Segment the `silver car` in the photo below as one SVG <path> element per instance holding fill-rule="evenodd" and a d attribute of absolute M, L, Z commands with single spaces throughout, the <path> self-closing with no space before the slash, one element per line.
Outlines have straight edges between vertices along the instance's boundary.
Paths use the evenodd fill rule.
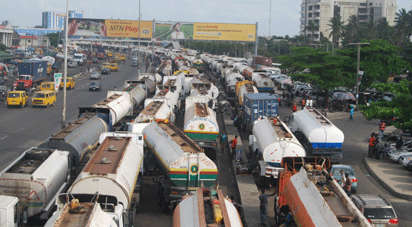
<path fill-rule="evenodd" d="M 67 67 L 72 68 L 77 67 L 78 66 L 77 62 L 71 61 L 67 63 Z"/>
<path fill-rule="evenodd" d="M 99 80 L 100 78 L 100 74 L 97 72 L 93 72 L 91 73 L 90 74 L 90 80 Z"/>
<path fill-rule="evenodd" d="M 352 195 L 351 198 L 354 203 L 360 211 L 371 224 L 376 227 L 398 227 L 398 219 L 396 214 L 391 204 L 385 198 L 380 195 L 366 194 L 358 194 L 356 195 Z"/>

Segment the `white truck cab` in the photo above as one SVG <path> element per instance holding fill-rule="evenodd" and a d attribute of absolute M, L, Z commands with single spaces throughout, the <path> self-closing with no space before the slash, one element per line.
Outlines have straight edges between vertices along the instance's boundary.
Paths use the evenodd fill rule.
<path fill-rule="evenodd" d="M 18 198 L 17 197 L 0 195 L 0 227 L 17 227 L 19 222 L 18 202 L 19 202 Z"/>

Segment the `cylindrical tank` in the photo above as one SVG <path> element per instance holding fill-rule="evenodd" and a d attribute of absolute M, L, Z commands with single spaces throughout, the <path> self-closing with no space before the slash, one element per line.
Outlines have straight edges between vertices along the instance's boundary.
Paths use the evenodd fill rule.
<path fill-rule="evenodd" d="M 242 72 L 242 75 L 247 79 L 251 81 L 252 81 L 252 74 L 254 71 L 254 69 L 248 66 L 249 67 L 245 67 Z"/>
<path fill-rule="evenodd" d="M 116 137 L 106 137 L 102 143 L 82 171 L 68 191 L 68 193 L 75 194 L 94 194 L 98 193 L 104 195 L 108 195 L 115 196 L 119 202 L 123 203 L 125 209 L 129 208 L 136 183 L 143 159 L 143 151 L 140 146 L 133 142 L 131 137 Z"/>
<path fill-rule="evenodd" d="M 69 152 L 56 150 L 32 148 L 22 154 L 22 156 L 18 158 L 19 161 L 11 165 L 0 173 L 0 195 L 4 195 L 17 197 L 21 206 L 27 206 L 28 217 L 32 217 L 40 214 L 45 211 L 46 207 L 50 205 L 55 195 L 62 192 L 60 189 L 67 180 L 69 172 Z"/>
<path fill-rule="evenodd" d="M 110 111 L 110 121 L 113 126 L 126 116 L 132 111 L 133 111 L 133 105 L 129 95 L 121 94 L 114 94 L 99 102 L 92 107 L 96 108 L 100 108 L 109 109 Z"/>
<path fill-rule="evenodd" d="M 217 167 L 215 163 L 206 156 L 202 149 L 198 146 L 177 127 L 171 123 L 158 122 L 154 122 L 143 128 L 143 133 L 145 136 L 145 140 L 148 145 L 155 154 L 155 157 L 159 159 L 159 162 L 164 170 L 165 174 L 168 174 L 170 179 L 175 186 L 190 187 L 199 187 L 203 184 L 204 187 L 209 187 L 213 186 L 217 177 Z"/>
<path fill-rule="evenodd" d="M 244 94 L 253 93 L 258 93 L 258 91 L 256 87 L 251 83 L 253 82 L 247 81 L 241 81 L 236 84 L 237 93 L 236 93 L 239 105 L 243 105 L 243 96 Z M 237 85 L 240 84 L 240 86 Z M 245 83 L 242 83 L 243 82 Z"/>
<path fill-rule="evenodd" d="M 197 96 L 198 94 L 196 93 L 199 88 L 203 88 L 207 90 L 208 95 L 213 99 L 216 99 L 219 95 L 219 90 L 214 84 L 204 78 L 196 77 L 194 78 L 188 82 L 188 86 L 192 89 L 190 89 L 191 91 L 190 95 Z M 192 92 L 196 92 L 194 93 L 192 95 Z"/>
<path fill-rule="evenodd" d="M 142 103 L 146 97 L 146 91 L 144 87 L 139 86 L 139 81 L 126 81 L 125 88 L 122 90 L 130 94 L 134 101 L 133 102 L 134 106 L 142 104 Z"/>
<path fill-rule="evenodd" d="M 321 114 L 316 109 L 312 108 L 310 109 L 304 108 L 303 110 L 293 113 L 292 126 L 292 131 L 300 131 L 303 133 L 314 149 L 319 148 L 341 148 L 344 140 L 344 133 L 325 117 Z"/>
<path fill-rule="evenodd" d="M 59 132 L 38 146 L 40 148 L 49 148 L 67 151 L 69 151 L 73 157 L 73 165 L 77 164 L 83 155 L 85 151 L 90 150 L 98 141 L 100 133 L 107 132 L 109 128 L 106 122 L 102 119 L 96 115 L 91 116 L 87 115 L 82 115 L 79 119 L 72 123 L 67 126 Z"/>
<path fill-rule="evenodd" d="M 212 109 L 208 107 L 207 103 L 194 100 L 191 105 L 187 104 L 185 112 L 184 121 L 184 125 L 183 129 L 187 136 L 194 139 L 204 139 L 215 140 L 219 133 L 219 129 L 215 114 Z M 194 97 L 187 97 L 190 98 L 196 98 Z"/>
<path fill-rule="evenodd" d="M 253 73 L 252 76 L 252 80 L 256 85 L 258 89 L 259 90 L 272 92 L 274 87 L 274 84 L 272 80 L 264 73 Z"/>
<path fill-rule="evenodd" d="M 226 81 L 226 85 L 229 86 L 235 86 L 237 82 L 242 81 L 245 79 L 241 74 L 237 73 L 232 73 L 228 75 L 227 74 Z"/>
<path fill-rule="evenodd" d="M 157 120 L 166 120 L 166 119 L 172 122 L 174 122 L 175 119 L 172 108 L 171 108 L 165 103 L 161 100 L 157 101 L 154 101 L 147 105 L 144 110 L 141 111 L 135 120 L 135 122 L 151 122 Z"/>
<path fill-rule="evenodd" d="M 270 165 L 274 167 L 280 167 L 281 162 L 283 157 L 300 156 L 306 156 L 306 152 L 304 148 L 292 133 L 288 127 L 282 122 L 278 120 L 276 124 L 269 122 L 268 118 L 265 117 L 261 120 L 255 121 L 253 129 L 253 135 L 256 139 L 257 147 L 261 153 L 265 162 Z"/>

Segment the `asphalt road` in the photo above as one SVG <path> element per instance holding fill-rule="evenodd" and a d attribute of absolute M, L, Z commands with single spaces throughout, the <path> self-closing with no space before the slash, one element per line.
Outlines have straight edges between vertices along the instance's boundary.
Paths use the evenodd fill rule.
<path fill-rule="evenodd" d="M 17 157 L 22 152 L 31 147 L 38 145 L 52 135 L 60 131 L 62 118 L 63 92 L 61 89 L 57 95 L 57 101 L 55 105 L 48 108 L 33 108 L 30 106 L 22 108 L 7 108 L 5 102 L 0 102 L 0 170 L 2 170 Z M 88 76 L 83 76 L 76 78 L 75 90 L 67 90 L 67 98 L 66 125 L 70 122 L 77 120 L 77 108 L 81 106 L 90 106 L 105 98 L 108 90 L 113 90 L 115 86 L 120 90 L 124 85 L 124 81 L 136 77 L 137 73 L 137 67 L 131 67 L 129 62 L 126 61 L 126 65 L 119 65 L 119 71 L 108 75 L 102 75 L 101 81 L 103 90 L 99 92 L 90 92 L 88 89 L 91 82 Z M 70 68 L 68 71 L 68 76 L 76 74 L 80 71 L 79 68 Z M 96 67 L 96 64 L 92 64 L 91 68 Z"/>

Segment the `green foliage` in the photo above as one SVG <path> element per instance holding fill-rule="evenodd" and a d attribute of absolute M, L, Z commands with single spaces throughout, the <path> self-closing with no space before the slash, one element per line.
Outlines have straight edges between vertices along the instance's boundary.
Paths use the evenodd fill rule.
<path fill-rule="evenodd" d="M 0 51 L 5 51 L 7 48 L 7 46 L 1 43 L 0 44 Z"/>
<path fill-rule="evenodd" d="M 57 47 L 59 43 L 60 44 L 62 44 L 63 43 L 61 39 L 59 38 L 61 34 L 62 33 L 49 33 L 51 34 L 47 34 L 47 38 L 48 36 L 50 40 L 50 45 L 54 47 Z"/>
<path fill-rule="evenodd" d="M 361 111 L 368 120 L 375 119 L 385 119 L 391 121 L 397 128 L 404 129 L 412 129 L 412 107 L 411 103 L 412 97 L 412 82 L 403 79 L 400 83 L 389 83 L 375 84 L 374 87 L 383 92 L 388 91 L 397 96 L 391 101 L 383 101 L 371 103 L 371 106 L 362 106 Z"/>

